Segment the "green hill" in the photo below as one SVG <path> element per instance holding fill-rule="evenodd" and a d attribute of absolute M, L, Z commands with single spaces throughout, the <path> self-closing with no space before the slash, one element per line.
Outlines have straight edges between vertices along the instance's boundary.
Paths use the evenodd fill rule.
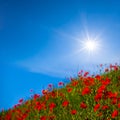
<path fill-rule="evenodd" d="M 70 83 L 66 84 L 66 85 L 62 82 L 58 83 L 59 88 L 53 88 L 53 86 L 52 85 L 48 85 L 48 89 L 42 91 L 43 95 L 43 96 L 38 95 L 40 94 L 34 94 L 32 98 L 28 100 L 25 101 L 22 99 L 19 100 L 19 103 L 12 108 L 8 110 L 0 112 L 0 120 L 112 120 L 112 119 L 116 120 L 120 120 L 120 67 L 116 65 L 112 66 L 111 64 L 110 68 L 105 69 L 105 72 L 101 75 L 90 76 L 88 72 L 85 72 L 81 71 L 78 73 L 78 77 L 70 79 Z"/>

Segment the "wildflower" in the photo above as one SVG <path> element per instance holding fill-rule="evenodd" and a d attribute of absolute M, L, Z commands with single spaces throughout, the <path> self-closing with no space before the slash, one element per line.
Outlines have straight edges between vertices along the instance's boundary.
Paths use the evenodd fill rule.
<path fill-rule="evenodd" d="M 12 117 L 11 113 L 7 113 L 5 117 L 5 120 L 11 120 L 11 116 Z"/>
<path fill-rule="evenodd" d="M 65 97 L 64 93 L 60 92 L 59 95 L 60 96 L 63 98 Z"/>
<path fill-rule="evenodd" d="M 46 116 L 42 116 L 41 115 L 40 120 L 47 120 L 47 117 Z"/>
<path fill-rule="evenodd" d="M 118 67 L 116 66 L 114 66 L 114 70 L 117 71 L 118 69 Z"/>
<path fill-rule="evenodd" d="M 48 94 L 46 95 L 45 96 L 45 100 L 48 101 L 50 97 Z"/>
<path fill-rule="evenodd" d="M 85 78 L 83 82 L 86 86 L 90 86 L 94 85 L 94 78 L 90 77 L 86 77 L 88 78 Z"/>
<path fill-rule="evenodd" d="M 66 102 L 65 100 L 62 104 L 63 107 L 67 107 L 69 103 L 70 102 L 66 100 Z"/>
<path fill-rule="evenodd" d="M 71 77 L 70 80 L 71 82 L 75 81 L 75 79 Z"/>
<path fill-rule="evenodd" d="M 14 108 L 18 107 L 19 105 L 20 107 L 20 104 L 16 104 L 15 106 L 14 104 Z"/>
<path fill-rule="evenodd" d="M 106 88 L 106 86 L 104 85 L 102 85 L 98 88 L 97 93 L 102 93 Z"/>
<path fill-rule="evenodd" d="M 114 118 L 117 116 L 118 116 L 118 110 L 114 110 L 111 115 L 113 119 Z"/>
<path fill-rule="evenodd" d="M 114 104 L 118 103 L 117 102 L 117 98 L 113 98 L 111 103 Z"/>
<path fill-rule="evenodd" d="M 65 84 L 63 82 L 59 82 L 58 85 L 59 86 L 63 86 Z"/>
<path fill-rule="evenodd" d="M 55 98 L 57 95 L 55 91 L 52 91 L 50 94 L 52 98 Z"/>
<path fill-rule="evenodd" d="M 111 82 L 109 78 L 105 78 L 107 79 L 102 81 L 102 85 L 107 85 L 111 83 L 109 82 Z"/>
<path fill-rule="evenodd" d="M 42 94 L 45 95 L 48 93 L 48 90 L 42 90 Z"/>
<path fill-rule="evenodd" d="M 117 92 L 113 93 L 110 91 L 108 91 L 107 94 L 108 98 L 113 99 L 111 98 L 116 98 L 118 94 Z"/>
<path fill-rule="evenodd" d="M 106 67 L 105 72 L 108 72 L 110 70 L 107 68 Z"/>
<path fill-rule="evenodd" d="M 77 86 L 78 85 L 78 81 L 73 81 L 72 84 L 72 86 Z"/>
<path fill-rule="evenodd" d="M 42 104 L 41 106 L 40 102 L 36 102 L 36 106 L 35 104 L 34 109 L 38 110 L 39 112 L 42 108 Z"/>
<path fill-rule="evenodd" d="M 35 100 L 41 96 L 38 94 L 34 94 L 33 99 L 34 97 L 34 101 Z"/>
<path fill-rule="evenodd" d="M 83 76 L 86 77 L 87 77 L 87 76 L 89 73 L 90 72 L 85 72 Z"/>
<path fill-rule="evenodd" d="M 50 84 L 48 86 L 49 88 L 53 88 L 51 87 L 54 85 Z"/>
<path fill-rule="evenodd" d="M 80 105 L 80 107 L 85 109 L 86 107 L 87 109 L 87 106 L 83 101 Z"/>
<path fill-rule="evenodd" d="M 82 91 L 82 95 L 88 94 L 91 93 L 91 89 L 90 91 L 89 87 L 85 87 Z"/>
<path fill-rule="evenodd" d="M 104 105 L 103 107 L 102 105 L 102 110 L 108 109 L 110 107 L 106 105 Z"/>
<path fill-rule="evenodd" d="M 101 76 L 100 75 L 96 75 L 95 77 L 97 80 L 101 80 Z"/>
<path fill-rule="evenodd" d="M 41 105 L 42 105 L 42 109 L 45 110 L 46 110 L 47 106 L 46 108 L 46 102 L 42 102 Z"/>
<path fill-rule="evenodd" d="M 22 119 L 25 120 L 27 118 L 28 114 L 26 113 L 25 112 L 22 116 Z"/>
<path fill-rule="evenodd" d="M 118 103 L 118 108 L 120 108 L 120 103 Z"/>
<path fill-rule="evenodd" d="M 96 104 L 94 107 L 94 112 L 95 112 L 100 108 L 100 104 Z"/>
<path fill-rule="evenodd" d="M 102 99 L 102 93 L 97 93 L 94 98 L 96 102 L 97 102 Z"/>
<path fill-rule="evenodd" d="M 82 70 L 78 72 L 78 76 L 81 76 L 83 72 L 83 70 Z"/>
<path fill-rule="evenodd" d="M 23 101 L 23 99 L 20 99 L 19 101 L 20 105 Z"/>
<path fill-rule="evenodd" d="M 75 110 L 71 110 L 71 114 L 74 115 L 78 112 L 74 109 Z"/>
<path fill-rule="evenodd" d="M 35 109 L 39 111 L 43 109 L 45 110 L 46 108 L 45 103 L 41 103 L 37 101 L 35 104 Z"/>
<path fill-rule="evenodd" d="M 72 90 L 72 88 L 69 88 L 66 90 L 70 93 Z"/>
<path fill-rule="evenodd" d="M 53 102 L 49 104 L 49 109 L 51 110 L 56 107 L 56 104 Z"/>
<path fill-rule="evenodd" d="M 118 102 L 120 102 L 120 97 L 117 97 Z"/>

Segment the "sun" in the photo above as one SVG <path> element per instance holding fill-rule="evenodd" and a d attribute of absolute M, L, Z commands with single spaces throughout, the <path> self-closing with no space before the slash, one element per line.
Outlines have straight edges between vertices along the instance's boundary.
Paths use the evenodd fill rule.
<path fill-rule="evenodd" d="M 85 42 L 84 40 L 84 45 L 83 46 L 86 51 L 91 52 L 95 52 L 93 51 L 97 50 L 98 44 L 98 42 L 94 40 L 86 40 Z"/>
<path fill-rule="evenodd" d="M 98 53 L 99 49 L 100 51 L 101 44 L 99 39 L 98 38 L 94 38 L 88 37 L 86 39 L 86 37 L 81 41 L 80 41 L 79 45 L 80 43 L 80 53 L 82 51 L 89 54 L 90 55 L 96 55 L 94 54 Z"/>

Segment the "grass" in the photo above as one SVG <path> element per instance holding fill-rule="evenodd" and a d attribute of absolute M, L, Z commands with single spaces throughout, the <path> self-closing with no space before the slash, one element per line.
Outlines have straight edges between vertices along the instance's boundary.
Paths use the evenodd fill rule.
<path fill-rule="evenodd" d="M 43 96 L 41 96 L 38 94 L 34 94 L 32 98 L 26 101 L 22 99 L 19 100 L 19 103 L 12 108 L 8 110 L 4 111 L 4 110 L 0 112 L 0 120 L 112 120 L 112 119 L 116 120 L 120 120 L 120 67 L 117 65 L 110 65 L 110 67 L 105 69 L 105 71 L 103 74 L 99 75 L 90 76 L 88 72 L 85 72 L 81 71 L 78 73 L 78 77 L 70 79 L 70 82 L 65 85 L 65 83 L 61 82 L 58 83 L 59 88 L 53 88 L 53 85 L 48 85 L 48 89 L 44 90 L 42 90 Z"/>

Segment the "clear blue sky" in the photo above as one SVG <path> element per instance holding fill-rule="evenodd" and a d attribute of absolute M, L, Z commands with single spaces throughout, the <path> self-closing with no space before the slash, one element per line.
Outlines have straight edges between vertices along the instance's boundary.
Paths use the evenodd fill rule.
<path fill-rule="evenodd" d="M 45 88 L 49 83 L 53 83 L 57 84 L 58 81 L 64 80 L 65 77 L 68 77 L 77 74 L 78 69 L 82 69 L 91 68 L 92 64 L 95 68 L 96 64 L 107 63 L 120 62 L 120 8 L 120 4 L 119 0 L 82 0 L 19 0 L 0 0 L 0 109 L 12 107 L 21 97 L 26 98 L 30 96 L 29 91 L 31 88 L 36 92 L 40 93 L 41 89 Z M 90 56 L 85 52 L 78 52 L 80 53 L 75 52 L 80 50 L 80 41 L 84 41 L 87 31 L 92 38 L 97 36 L 101 43 L 101 48 L 97 54 Z"/>

